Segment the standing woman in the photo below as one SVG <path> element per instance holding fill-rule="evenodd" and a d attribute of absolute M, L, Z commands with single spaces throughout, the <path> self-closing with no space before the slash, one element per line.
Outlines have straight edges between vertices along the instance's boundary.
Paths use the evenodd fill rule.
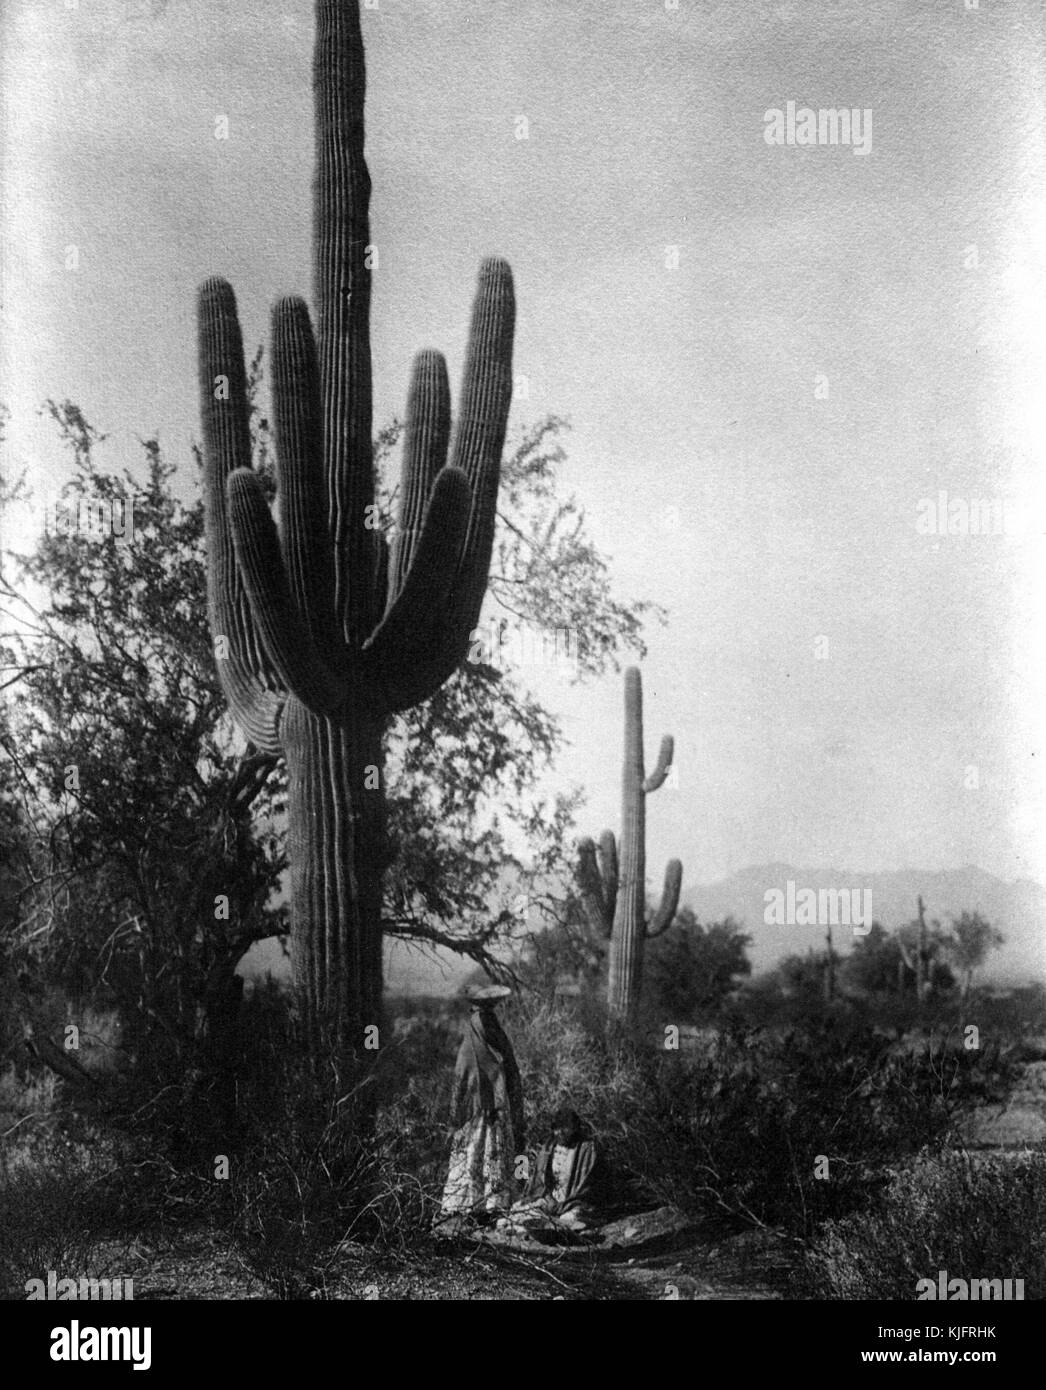
<path fill-rule="evenodd" d="M 503 986 L 487 986 L 468 991 L 472 1011 L 457 1057 L 451 1115 L 453 1130 L 448 1174 L 441 1205 L 441 1217 L 499 1215 L 509 1211 L 514 1193 L 513 1175 L 515 1155 L 524 1149 L 522 1088 L 519 1070 L 511 1045 L 496 1015 L 495 1006 L 512 992 Z"/>

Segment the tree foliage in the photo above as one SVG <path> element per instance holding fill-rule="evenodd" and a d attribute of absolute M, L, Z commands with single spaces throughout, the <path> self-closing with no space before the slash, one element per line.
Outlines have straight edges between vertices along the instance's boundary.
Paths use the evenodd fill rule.
<path fill-rule="evenodd" d="M 73 462 L 67 497 L 134 498 L 133 539 L 47 533 L 21 563 L 17 585 L 5 579 L 4 681 L 12 698 L 2 737 L 4 795 L 32 825 L 32 866 L 24 865 L 18 880 L 18 910 L 4 926 L 7 954 L 72 987 L 108 989 L 144 1028 L 182 1042 L 200 1034 L 202 1002 L 253 941 L 285 930 L 280 890 L 283 867 L 283 769 L 240 738 L 225 711 L 206 622 L 202 508 L 196 479 L 178 475 L 155 438 L 142 441 L 143 465 L 133 472 L 107 472 L 97 460 L 105 440 L 70 401 L 46 407 Z M 541 795 L 541 779 L 562 744 L 560 725 L 527 683 L 527 672 L 489 661 L 470 661 L 430 702 L 396 720 L 389 734 L 389 824 L 394 855 L 386 882 L 386 932 L 471 956 L 494 972 L 505 971 L 503 942 L 562 916 L 576 793 Z M 568 678 L 583 679 L 616 664 L 619 647 L 642 654 L 641 620 L 659 612 L 644 603 L 620 604 L 610 593 L 607 564 L 589 540 L 578 504 L 556 493 L 564 422 L 551 417 L 524 431 L 506 463 L 490 599 L 491 619 L 571 630 L 577 661 Z M 269 423 L 257 407 L 251 416 L 256 462 L 271 484 Z M 392 467 L 402 431 L 395 421 L 375 441 L 379 483 Z M 382 484 L 383 521 L 390 525 L 395 494 Z M 254 400 L 261 390 L 261 354 L 250 367 Z"/>
<path fill-rule="evenodd" d="M 962 976 L 964 997 L 971 987 L 973 973 L 982 966 L 990 950 L 996 949 L 1004 943 L 1003 935 L 987 921 L 980 913 L 965 911 L 958 918 L 951 918 L 951 929 L 943 939 L 943 945 Z"/>
<path fill-rule="evenodd" d="M 162 1044 L 177 1058 L 203 1034 L 209 999 L 222 990 L 236 962 L 254 940 L 283 930 L 282 913 L 269 905 L 282 868 L 282 851 L 273 824 L 282 793 L 271 762 L 236 744 L 226 720 L 205 623 L 201 508 L 180 504 L 172 489 L 173 471 L 154 440 L 144 443 L 145 465 L 140 475 L 106 473 L 93 458 L 103 440 L 73 404 L 47 406 L 74 461 L 66 500 L 133 498 L 133 539 L 47 532 L 21 566 L 19 587 L 5 581 L 6 664 L 14 700 L 4 745 L 6 778 L 33 813 L 35 874 L 17 921 L 9 925 L 8 947 L 24 965 L 77 993 L 99 989 L 117 1002 L 136 1043 Z M 25 596 L 29 585 L 47 595 L 38 608 Z M 252 802 L 261 795 L 263 816 L 251 819 Z"/>
<path fill-rule="evenodd" d="M 701 924 L 688 906 L 678 912 L 671 929 L 648 943 L 644 982 L 644 1009 L 665 1020 L 693 1022 L 714 1012 L 751 972 L 751 965 L 746 952 L 752 938 L 744 933 L 732 917 L 705 925 Z"/>
<path fill-rule="evenodd" d="M 852 950 L 843 964 L 842 977 L 845 984 L 862 993 L 872 994 L 897 992 L 899 971 L 902 966 L 902 956 L 896 940 L 878 921 L 873 921 L 867 934 L 855 938 Z"/>

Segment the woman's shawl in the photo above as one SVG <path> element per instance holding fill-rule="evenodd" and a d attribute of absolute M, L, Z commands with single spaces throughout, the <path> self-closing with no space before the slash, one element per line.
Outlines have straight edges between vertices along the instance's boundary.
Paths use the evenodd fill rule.
<path fill-rule="evenodd" d="M 507 1108 L 511 1119 L 517 1152 L 524 1147 L 522 1089 L 518 1066 L 509 1039 L 494 1015 L 477 1012 L 470 1017 L 457 1055 L 451 1122 L 456 1128 L 482 1115 L 492 1120 L 495 1112 Z"/>
<path fill-rule="evenodd" d="M 595 1194 L 595 1175 L 598 1158 L 596 1142 L 590 1138 L 583 1138 L 573 1147 L 573 1156 L 567 1176 L 564 1192 L 558 1194 L 560 1214 L 580 1204 L 593 1201 Z M 524 1193 L 524 1199 L 533 1200 L 552 1196 L 554 1178 L 552 1168 L 554 1141 L 538 1150 L 534 1168 Z"/>

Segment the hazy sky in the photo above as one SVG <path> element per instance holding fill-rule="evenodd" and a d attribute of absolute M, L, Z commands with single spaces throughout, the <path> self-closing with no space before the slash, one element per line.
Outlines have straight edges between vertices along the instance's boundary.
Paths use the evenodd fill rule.
<path fill-rule="evenodd" d="M 865 870 L 974 864 L 999 875 L 1046 878 L 1044 760 L 1043 448 L 1046 45 L 1038 1 L 807 0 L 794 4 L 645 0 L 383 0 L 363 14 L 369 66 L 368 155 L 374 182 L 376 420 L 402 410 L 410 358 L 420 345 L 446 350 L 456 382 L 478 259 L 494 251 L 512 260 L 520 309 L 516 364 L 531 393 L 513 407 L 517 424 L 551 410 L 573 421 L 564 485 L 582 499 L 621 594 L 653 598 L 670 610 L 644 667 L 649 755 L 665 730 L 676 734 L 680 780 L 649 806 L 650 873 L 678 853 L 691 883 L 767 860 Z M 111 438 L 106 463 L 134 461 L 137 437 L 155 432 L 178 459 L 198 432 L 193 313 L 197 282 L 215 272 L 234 281 L 249 346 L 261 340 L 276 295 L 310 291 L 311 3 L 4 0 L 0 29 L 3 101 L 3 351 L 0 396 L 11 409 L 9 451 L 42 490 L 66 467 L 51 432 L 34 414 L 45 396 L 73 398 Z M 587 829 L 617 824 L 621 678 L 576 691 L 548 676 L 541 684 L 573 742 L 556 775 L 588 789 Z M 788 103 L 872 110 L 872 148 L 768 146 L 763 115 Z M 917 504 L 944 489 L 953 498 L 1005 498 L 1034 509 L 1026 535 L 920 535 Z M 218 115 L 228 116 L 229 140 L 214 139 Z"/>

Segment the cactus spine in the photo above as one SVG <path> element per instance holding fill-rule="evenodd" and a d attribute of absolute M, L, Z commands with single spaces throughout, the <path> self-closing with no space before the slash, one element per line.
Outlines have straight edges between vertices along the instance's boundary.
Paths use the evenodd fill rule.
<path fill-rule="evenodd" d="M 513 285 L 507 264 L 489 259 L 481 267 L 449 467 L 450 397 L 444 358 L 431 350 L 416 357 L 408 399 L 399 518 L 391 554 L 374 513 L 370 342 L 369 177 L 364 156 L 365 69 L 358 0 L 317 0 L 313 79 L 316 126 L 313 247 L 316 336 L 303 299 L 282 298 L 272 312 L 272 393 L 281 513 L 279 534 L 252 463 L 243 347 L 233 290 L 224 279 L 208 279 L 199 294 L 199 358 L 204 448 L 209 611 L 221 681 L 232 712 L 251 744 L 287 760 L 293 975 L 306 1039 L 315 1050 L 324 1042 L 359 1047 L 362 1027 L 380 1021 L 382 988 L 381 878 L 389 860 L 382 772 L 384 733 L 391 715 L 429 698 L 462 662 L 482 605 L 493 541 L 500 462 L 512 389 Z"/>
<path fill-rule="evenodd" d="M 640 996 L 645 941 L 666 931 L 676 915 L 682 878 L 682 863 L 674 858 L 667 866 L 661 901 L 653 915 L 647 919 L 645 891 L 645 833 L 646 795 L 663 785 L 672 761 L 674 748 L 672 736 L 663 737 L 655 770 L 646 777 L 644 767 L 641 675 L 635 667 L 625 672 L 625 747 L 622 780 L 622 819 L 620 857 L 612 831 L 603 832 L 598 850 L 591 839 L 583 839 L 579 846 L 578 879 L 583 904 L 593 929 L 610 938 L 608 1008 L 612 1017 L 627 1023 L 634 1022 Z"/>

